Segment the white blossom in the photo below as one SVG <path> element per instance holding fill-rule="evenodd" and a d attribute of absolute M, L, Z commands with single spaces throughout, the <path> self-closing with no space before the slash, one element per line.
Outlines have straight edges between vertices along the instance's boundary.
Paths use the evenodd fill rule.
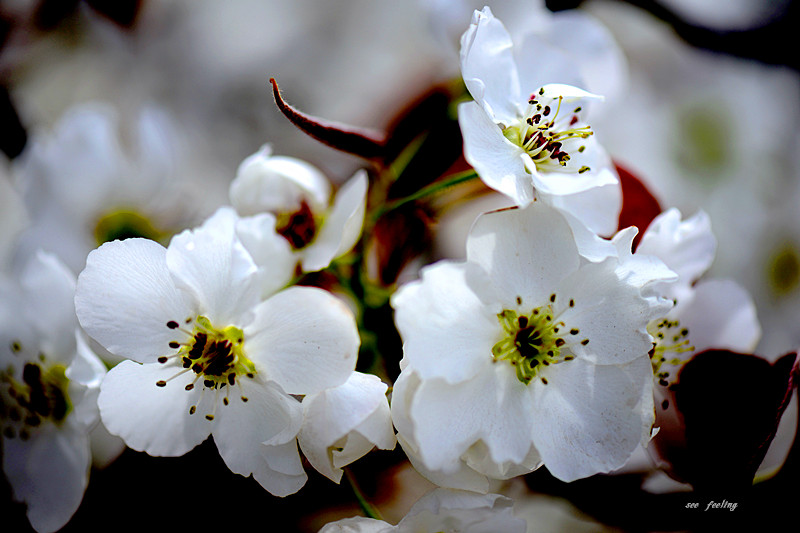
<path fill-rule="evenodd" d="M 224 461 L 233 472 L 252 476 L 271 493 L 283 496 L 297 491 L 306 481 L 295 441 L 302 422 L 302 405 L 293 395 L 315 394 L 345 382 L 353 370 L 360 341 L 352 314 L 337 298 L 319 288 L 291 287 L 262 300 L 259 270 L 236 236 L 237 217 L 231 208 L 222 208 L 198 229 L 184 231 L 172 239 L 168 248 L 143 238 L 107 243 L 89 255 L 86 268 L 79 277 L 75 302 L 78 316 L 86 331 L 112 353 L 129 358 L 112 369 L 102 384 L 99 401 L 102 420 L 112 434 L 120 435 L 129 447 L 158 456 L 183 455 L 211 434 Z"/>
<path fill-rule="evenodd" d="M 396 442 L 386 395 L 387 387 L 377 376 L 354 371 L 344 384 L 303 398 L 304 421 L 298 439 L 302 452 L 315 469 L 338 484 L 343 474 L 342 468 L 363 456 L 375 447 L 385 450 L 393 449 Z"/>
<path fill-rule="evenodd" d="M 526 58 L 515 58 L 511 38 L 502 23 L 493 16 L 489 8 L 474 13 L 472 24 L 461 38 L 461 63 L 464 82 L 475 101 L 459 104 L 459 121 L 464 139 L 464 156 L 488 186 L 508 196 L 519 206 L 525 206 L 538 197 L 578 217 L 594 231 L 607 234 L 614 232 L 621 201 L 619 182 L 609 157 L 595 139 L 593 130 L 583 119 L 587 106 L 601 97 L 570 85 L 544 82 L 536 76 L 536 62 Z"/>
<path fill-rule="evenodd" d="M 243 216 L 271 213 L 276 217 L 276 231 L 285 237 L 294 251 L 303 271 L 312 272 L 326 268 L 331 261 L 349 252 L 360 238 L 366 208 L 367 178 L 365 171 L 358 171 L 337 193 L 331 205 L 331 184 L 322 172 L 305 161 L 285 156 L 273 156 L 270 145 L 264 145 L 259 151 L 245 159 L 239 167 L 236 178 L 230 185 L 230 199 L 239 214 Z"/>
<path fill-rule="evenodd" d="M 80 332 L 72 303 L 75 289 L 75 277 L 55 256 L 39 252 L 27 263 L 18 279 L 0 281 L 0 424 L 2 444 L 3 468 L 11 487 L 14 499 L 26 503 L 29 522 L 38 532 L 53 532 L 64 526 L 79 507 L 88 483 L 91 455 L 89 433 L 99 419 L 97 401 L 100 383 L 105 373 L 105 367 L 91 350 Z"/>
<path fill-rule="evenodd" d="M 648 355 L 653 341 L 645 329 L 650 320 L 664 315 L 671 304 L 645 294 L 647 269 L 637 277 L 626 276 L 616 256 L 594 263 L 581 257 L 568 221 L 556 210 L 538 202 L 529 207 L 486 214 L 478 218 L 468 238 L 466 262 L 441 262 L 422 270 L 422 280 L 404 285 L 392 298 L 396 322 L 404 342 L 403 369 L 394 389 L 392 411 L 401 444 L 408 444 L 427 470 L 455 474 L 466 466 L 485 476 L 504 479 L 545 464 L 556 477 L 568 481 L 621 467 L 640 442 L 648 440 L 653 420 L 652 371 Z M 653 280 L 664 270 L 654 261 Z"/>

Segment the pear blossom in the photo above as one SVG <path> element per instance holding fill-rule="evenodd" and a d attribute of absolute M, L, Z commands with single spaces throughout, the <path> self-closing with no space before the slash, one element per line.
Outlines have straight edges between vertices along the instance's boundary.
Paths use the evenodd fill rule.
<path fill-rule="evenodd" d="M 14 499 L 27 504 L 27 516 L 34 529 L 40 532 L 55 532 L 67 523 L 80 505 L 88 482 L 92 456 L 90 448 L 90 431 L 99 420 L 97 397 L 106 368 L 89 347 L 79 328 L 73 305 L 75 277 L 54 255 L 38 252 L 24 266 L 18 279 L 0 281 L 0 432 L 2 443 L 3 469 L 11 487 Z"/>
<path fill-rule="evenodd" d="M 187 180 L 178 177 L 177 170 L 182 154 L 174 120 L 165 110 L 152 106 L 140 108 L 130 120 L 110 104 L 87 103 L 70 108 L 50 131 L 34 131 L 29 144 L 12 169 L 29 213 L 31 224 L 22 235 L 20 255 L 28 258 L 38 247 L 56 254 L 77 274 L 83 268 L 87 253 L 105 241 L 134 236 L 165 240 L 188 223 L 210 213 L 213 208 L 208 199 L 217 196 L 212 194 L 201 196 L 187 186 Z"/>
<path fill-rule="evenodd" d="M 304 421 L 298 439 L 302 452 L 314 468 L 333 481 L 339 483 L 343 474 L 342 468 L 363 456 L 375 447 L 385 450 L 393 449 L 396 442 L 386 395 L 387 387 L 377 376 L 354 371 L 344 384 L 303 398 Z"/>
<path fill-rule="evenodd" d="M 402 286 L 392 298 L 396 323 L 404 342 L 402 370 L 393 392 L 392 413 L 404 450 L 407 443 L 426 469 L 446 475 L 463 473 L 464 465 L 482 475 L 501 480 L 545 465 L 558 478 L 569 481 L 621 467 L 641 441 L 648 441 L 653 420 L 653 378 L 648 353 L 654 344 L 646 326 L 653 319 L 664 315 L 672 303 L 646 294 L 648 275 L 660 280 L 664 266 L 654 259 L 651 267 L 642 262 L 638 276 L 629 276 L 615 256 L 593 263 L 580 256 L 576 238 L 564 214 L 537 201 L 529 207 L 488 213 L 478 218 L 468 238 L 466 262 L 441 261 L 422 270 L 421 280 Z"/>
<path fill-rule="evenodd" d="M 659 382 L 664 386 L 674 379 L 675 370 L 694 354 L 709 348 L 727 349 L 743 352 L 750 352 L 755 349 L 761 334 L 761 330 L 753 300 L 744 288 L 732 280 L 714 279 L 699 279 L 709 268 L 714 258 L 717 244 L 707 214 L 702 211 L 683 221 L 679 210 L 672 208 L 655 218 L 643 235 L 637 251 L 658 257 L 672 270 L 678 274 L 678 280 L 669 284 L 657 283 L 654 289 L 662 295 L 675 301 L 675 305 L 662 319 L 651 324 L 649 328 L 655 339 L 653 362 Z"/>
<path fill-rule="evenodd" d="M 514 517 L 512 507 L 513 503 L 511 499 L 497 494 L 481 494 L 465 491 L 440 488 L 430 491 L 417 501 L 402 520 L 395 526 L 381 520 L 360 517 L 344 519 L 328 524 L 321 529 L 319 533 L 473 533 L 486 532 L 523 533 L 528 529 L 524 520 Z"/>
<path fill-rule="evenodd" d="M 107 243 L 89 254 L 86 268 L 79 276 L 75 300 L 78 317 L 87 332 L 110 352 L 128 358 L 113 368 L 104 380 L 98 401 L 103 422 L 112 434 L 119 435 L 130 448 L 158 456 L 182 456 L 211 434 L 223 459 L 232 472 L 253 477 L 272 494 L 284 496 L 300 489 L 307 479 L 299 458 L 296 438 L 302 424 L 302 407 L 295 395 L 310 395 L 343 384 L 353 371 L 359 344 L 354 318 L 344 304 L 324 290 L 308 287 L 291 287 L 262 300 L 260 271 L 235 234 L 238 218 L 232 208 L 221 208 L 201 226 L 175 236 L 167 249 L 148 239 L 131 239 Z"/>
<path fill-rule="evenodd" d="M 261 149 L 244 160 L 238 168 L 235 180 L 231 183 L 229 193 L 232 205 L 242 217 L 268 212 L 276 217 L 276 229 L 289 242 L 304 272 L 312 272 L 326 268 L 332 261 L 350 251 L 356 243 L 361 233 L 366 209 L 367 177 L 365 171 L 359 171 L 342 186 L 330 205 L 331 189 L 330 182 L 320 170 L 305 161 L 285 156 L 273 156 L 270 145 L 263 145 Z"/>
<path fill-rule="evenodd" d="M 536 61 L 517 61 L 511 38 L 503 25 L 488 8 L 474 13 L 471 25 L 461 39 L 461 64 L 464 83 L 475 101 L 459 104 L 459 121 L 464 139 L 464 154 L 486 185 L 506 195 L 519 206 L 526 206 L 537 197 L 556 205 L 584 221 L 592 230 L 602 233 L 613 233 L 621 202 L 621 193 L 617 176 L 606 153 L 594 138 L 594 132 L 583 118 L 588 105 L 603 98 L 571 85 L 544 82 L 535 75 Z"/>
<path fill-rule="evenodd" d="M 622 92 L 627 81 L 625 57 L 608 29 L 584 9 L 569 9 L 553 12 L 546 7 L 544 0 L 537 0 L 521 2 L 517 0 L 497 0 L 491 3 L 491 10 L 504 24 L 513 40 L 521 45 L 516 49 L 518 65 L 534 60 L 537 68 L 529 73 L 541 81 L 533 83 L 562 83 L 583 87 L 612 99 Z M 464 27 L 468 26 L 473 11 L 487 4 L 474 0 L 419 0 L 420 7 L 427 13 L 433 34 L 454 55 L 458 53 L 457 46 Z"/>

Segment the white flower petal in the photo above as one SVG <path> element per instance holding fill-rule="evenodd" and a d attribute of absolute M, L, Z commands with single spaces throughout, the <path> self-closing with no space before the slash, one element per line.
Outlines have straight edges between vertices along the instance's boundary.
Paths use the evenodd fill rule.
<path fill-rule="evenodd" d="M 198 228 L 185 231 L 173 237 L 166 254 L 166 262 L 176 284 L 198 302 L 203 314 L 215 325 L 223 328 L 232 324 L 241 325 L 243 315 L 260 300 L 259 280 L 255 263 L 235 234 L 236 214 L 231 208 L 222 207 Z"/>
<path fill-rule="evenodd" d="M 530 174 L 526 171 L 524 161 L 527 157 L 523 149 L 509 142 L 503 135 L 500 129 L 476 102 L 461 103 L 458 108 L 459 124 L 464 138 L 464 154 L 466 159 L 473 167 L 487 186 L 509 197 L 519 206 L 525 206 L 533 202 L 533 187 Z"/>
<path fill-rule="evenodd" d="M 747 291 L 735 282 L 730 280 L 701 280 L 694 287 L 694 293 L 689 301 L 679 303 L 670 315 L 679 318 L 681 325 L 689 330 L 689 339 L 696 353 L 709 348 L 726 349 L 746 353 L 753 352 L 761 336 L 761 328 L 757 317 L 755 304 Z"/>
<path fill-rule="evenodd" d="M 254 321 L 244 329 L 247 354 L 268 379 L 276 381 L 288 394 L 311 394 L 344 383 L 354 369 L 360 340 L 352 312 L 338 299 L 326 291 L 310 287 L 292 287 L 273 296 L 255 308 Z"/>
<path fill-rule="evenodd" d="M 531 449 L 530 426 L 525 422 L 531 420 L 531 399 L 526 386 L 517 380 L 511 365 L 495 364 L 492 369 L 477 376 L 468 381 L 452 385 L 437 379 L 424 380 L 414 394 L 409 412 L 414 428 L 414 437 L 419 446 L 420 455 L 427 467 L 433 470 L 455 471 L 462 455 L 477 441 L 482 440 L 488 448 L 493 461 L 497 463 L 507 462 L 522 463 Z"/>
<path fill-rule="evenodd" d="M 142 362 L 152 362 L 169 351 L 168 343 L 176 340 L 175 331 L 168 328 L 165 323 L 172 320 L 182 320 L 194 314 L 195 310 L 176 287 L 166 265 L 166 251 L 160 244 L 144 239 L 130 239 L 107 243 L 89 254 L 86 267 L 78 279 L 75 300 L 76 311 L 81 324 L 86 331 L 112 353 Z"/>
<path fill-rule="evenodd" d="M 595 186 L 584 191 L 573 194 L 563 195 L 550 195 L 540 192 L 542 200 L 567 213 L 578 219 L 594 233 L 601 235 L 613 235 L 617 229 L 622 202 L 622 193 L 618 180 L 617 182 L 599 186 Z"/>
<path fill-rule="evenodd" d="M 392 449 L 395 444 L 388 403 L 385 394 L 387 387 L 377 376 L 353 372 L 348 381 L 341 385 L 306 397 L 303 402 L 304 420 L 298 441 L 302 451 L 313 467 L 330 479 L 338 483 L 342 475 L 341 468 L 363 456 L 375 446 L 384 449 Z"/>
<path fill-rule="evenodd" d="M 644 233 L 637 249 L 639 253 L 655 255 L 680 276 L 680 285 L 689 285 L 696 281 L 711 265 L 715 256 L 717 243 L 712 231 L 708 215 L 702 211 L 682 222 L 680 212 L 674 207 L 656 217 Z"/>
<path fill-rule="evenodd" d="M 412 365 L 423 379 L 439 377 L 453 383 L 470 379 L 491 364 L 491 349 L 501 331 L 496 315 L 503 310 L 498 306 L 494 309 L 482 302 L 467 283 L 466 274 L 467 265 L 442 261 L 422 269 L 422 280 L 404 285 L 392 297 L 391 302 L 395 312 L 395 321 L 404 343 L 403 365 Z"/>
<path fill-rule="evenodd" d="M 302 264 L 304 271 L 309 272 L 320 270 L 327 267 L 333 259 L 340 257 L 351 250 L 360 237 L 365 215 L 368 184 L 366 171 L 360 170 L 338 191 L 331 209 L 313 242 L 304 249 Z"/>
<path fill-rule="evenodd" d="M 15 322 L 24 321 L 36 328 L 39 349 L 52 359 L 68 365 L 75 352 L 75 342 L 74 331 L 78 324 L 74 311 L 75 275 L 55 256 L 40 250 L 28 261 L 21 272 L 19 282 L 24 301 L 14 311 L 17 316 Z"/>
<path fill-rule="evenodd" d="M 560 281 L 578 268 L 580 261 L 573 235 L 565 218 L 552 208 L 538 202 L 524 209 L 514 209 L 485 214 L 476 220 L 467 242 L 467 260 L 482 267 L 490 278 L 495 296 L 507 309 L 519 307 L 527 312 L 533 307 L 543 305 Z M 516 303 L 518 297 L 523 301 L 520 305 Z"/>
<path fill-rule="evenodd" d="M 262 288 L 261 294 L 265 298 L 275 293 L 289 283 L 294 275 L 297 259 L 287 240 L 276 232 L 276 220 L 274 215 L 270 213 L 264 213 L 239 219 L 236 224 L 236 235 L 249 253 L 257 266 Z"/>
<path fill-rule="evenodd" d="M 248 216 L 266 212 L 280 213 L 296 211 L 305 199 L 313 211 L 322 212 L 327 208 L 330 192 L 330 185 L 328 180 L 320 170 L 304 161 L 289 157 L 271 155 L 271 147 L 265 144 L 259 151 L 245 159 L 239 166 L 236 177 L 230 187 L 229 194 L 232 205 L 241 216 Z"/>
<path fill-rule="evenodd" d="M 414 425 L 409 415 L 409 411 L 413 398 L 421 382 L 416 373 L 409 369 L 403 371 L 395 382 L 392 395 L 391 412 L 394 424 L 398 432 L 397 439 L 415 470 L 427 479 L 439 486 L 473 491 L 483 493 L 489 492 L 489 483 L 487 477 L 468 467 L 464 461 L 460 461 L 454 472 L 435 471 L 427 468 L 419 454 L 419 447 L 414 437 Z"/>
<path fill-rule="evenodd" d="M 516 117 L 517 111 L 515 103 L 519 101 L 520 91 L 516 64 L 514 60 L 512 40 L 502 23 L 494 17 L 489 8 L 485 7 L 482 11 L 474 11 L 471 25 L 461 38 L 461 50 L 460 54 L 462 75 L 468 89 L 475 100 L 495 122 L 500 122 L 507 125 Z"/>
<path fill-rule="evenodd" d="M 514 47 L 514 52 L 521 90 L 528 93 L 533 93 L 548 83 L 556 82 L 572 86 L 579 86 L 584 85 L 584 81 L 573 57 L 560 47 L 553 44 L 542 36 L 536 33 L 528 33 L 523 39 L 520 46 Z"/>
<path fill-rule="evenodd" d="M 573 352 L 589 361 L 599 364 L 619 364 L 626 363 L 647 354 L 652 347 L 652 339 L 645 327 L 650 320 L 663 316 L 670 307 L 643 298 L 639 287 L 619 281 L 615 271 L 616 262 L 613 258 L 603 262 L 587 264 L 564 280 L 558 287 L 554 310 L 559 319 L 564 321 L 567 329 L 577 328 L 578 332 L 570 338 Z M 582 344 L 583 339 L 589 339 L 589 344 Z"/>
<path fill-rule="evenodd" d="M 284 444 L 276 445 L 261 445 L 260 451 L 264 461 L 259 464 L 259 468 L 253 472 L 254 479 L 273 495 L 283 497 L 296 492 L 306 483 L 307 475 L 303 469 L 298 450 L 296 440 L 292 440 Z"/>
<path fill-rule="evenodd" d="M 155 363 L 141 365 L 131 361 L 123 361 L 109 371 L 101 386 L 98 402 L 103 422 L 111 434 L 120 436 L 128 446 L 138 451 L 144 451 L 153 456 L 181 456 L 202 442 L 211 433 L 212 423 L 203 417 L 209 411 L 213 394 L 206 393 L 202 403 L 198 403 L 201 397 L 200 386 L 188 392 L 183 388 L 194 380 L 195 374 L 190 371 L 170 381 L 163 387 L 156 386 L 156 382 L 168 379 L 178 372 L 179 366 Z M 188 414 L 191 405 L 197 405 L 197 412 L 193 415 Z"/>
<path fill-rule="evenodd" d="M 649 358 L 644 356 L 626 366 L 596 365 L 578 359 L 548 368 L 548 386 L 534 381 L 534 422 L 533 440 L 548 469 L 556 477 L 567 482 L 622 467 L 641 441 L 643 430 L 642 407 L 643 387 L 652 387 L 652 379 L 642 379 L 642 375 L 652 374 Z"/>
<path fill-rule="evenodd" d="M 87 435 L 80 432 L 59 430 L 52 426 L 42 428 L 29 441 L 3 438 L 3 466 L 15 499 L 27 503 L 27 516 L 33 528 L 42 533 L 57 531 L 67 523 L 80 505 L 87 485 L 91 457 Z"/>
<path fill-rule="evenodd" d="M 299 402 L 286 394 L 274 382 L 258 383 L 240 379 L 242 394 L 246 395 L 247 402 L 242 401 L 238 394 L 231 394 L 228 405 L 218 405 L 213 432 L 214 439 L 221 456 L 231 471 L 246 476 L 261 471 L 265 466 L 266 460 L 263 456 L 263 443 L 270 441 L 277 445 L 282 445 L 294 440 L 301 427 L 302 419 L 302 408 Z"/>
<path fill-rule="evenodd" d="M 97 401 L 100 385 L 106 373 L 106 367 L 89 347 L 81 331 L 77 330 L 73 334 L 77 342 L 76 355 L 64 373 L 69 380 L 69 395 L 73 408 L 69 416 L 70 423 L 79 426 L 88 431 L 99 421 L 99 415 Z"/>

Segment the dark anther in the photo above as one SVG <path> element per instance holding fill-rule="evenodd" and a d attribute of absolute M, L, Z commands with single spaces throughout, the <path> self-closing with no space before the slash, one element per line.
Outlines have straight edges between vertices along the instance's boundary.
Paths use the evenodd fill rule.
<path fill-rule="evenodd" d="M 185 390 L 188 391 L 192 390 L 194 388 L 194 384 L 188 384 L 185 386 Z"/>
<path fill-rule="evenodd" d="M 168 359 L 166 356 L 162 356 L 158 358 L 158 362 L 162 364 L 166 363 Z"/>
<path fill-rule="evenodd" d="M 179 327 L 179 326 L 178 322 L 174 321 L 170 321 L 166 323 L 167 327 L 171 329 L 175 329 Z"/>
<path fill-rule="evenodd" d="M 557 340 L 556 338 L 555 344 L 558 348 L 559 347 L 563 346 L 566 342 L 562 338 L 558 338 Z"/>
<path fill-rule="evenodd" d="M 556 298 L 556 294 L 555 293 L 550 295 L 550 302 L 553 303 L 554 303 Z"/>
<path fill-rule="evenodd" d="M 581 344 L 584 345 L 584 346 L 589 344 L 589 339 L 584 339 L 585 340 L 581 341 Z"/>
<path fill-rule="evenodd" d="M 228 382 L 231 386 L 235 385 L 235 375 L 234 373 L 230 373 L 227 378 L 228 380 Z"/>
<path fill-rule="evenodd" d="M 196 410 L 196 406 L 192 405 L 189 410 L 189 414 L 191 415 L 195 414 Z"/>
<path fill-rule="evenodd" d="M 528 318 L 524 316 L 522 316 L 518 318 L 518 324 L 520 328 L 526 328 L 528 324 Z"/>
<path fill-rule="evenodd" d="M 570 330 L 570 334 L 572 335 L 576 335 L 579 334 L 579 329 L 577 328 L 573 328 Z"/>
<path fill-rule="evenodd" d="M 179 348 L 181 344 L 175 341 L 173 341 L 169 343 L 169 347 L 175 349 Z"/>
<path fill-rule="evenodd" d="M 164 380 L 160 380 L 156 382 L 156 385 L 159 387 L 165 387 L 166 385 L 166 381 Z"/>
<path fill-rule="evenodd" d="M 214 415 L 210 414 L 205 415 L 205 417 L 207 420 L 212 421 L 214 419 Z"/>
<path fill-rule="evenodd" d="M 212 380 L 207 379 L 205 380 L 204 381 L 204 385 L 209 388 L 213 388 L 215 386 L 215 382 Z"/>

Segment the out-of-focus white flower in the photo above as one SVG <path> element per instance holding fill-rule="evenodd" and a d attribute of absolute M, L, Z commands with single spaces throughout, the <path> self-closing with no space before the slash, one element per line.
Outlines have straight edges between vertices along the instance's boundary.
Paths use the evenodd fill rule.
<path fill-rule="evenodd" d="M 776 16 L 782 13 L 789 2 L 785 0 L 771 0 L 767 2 L 760 0 L 662 0 L 664 6 L 670 8 L 691 23 L 716 29 L 730 31 L 751 29 L 768 23 Z"/>
<path fill-rule="evenodd" d="M 525 521 L 513 516 L 512 508 L 513 502 L 508 498 L 495 494 L 478 494 L 465 491 L 446 489 L 435 489 L 418 500 L 407 514 L 397 525 L 393 526 L 381 520 L 360 517 L 341 520 L 325 525 L 319 533 L 469 533 L 489 532 L 522 533 L 526 531 Z"/>
<path fill-rule="evenodd" d="M 375 447 L 386 450 L 393 449 L 396 442 L 386 395 L 387 386 L 377 376 L 353 372 L 347 382 L 342 385 L 303 398 L 304 421 L 298 439 L 301 450 L 312 466 L 318 471 L 338 484 L 343 474 L 342 468 L 363 456 Z"/>
<path fill-rule="evenodd" d="M 0 160 L 0 272 L 5 271 L 10 265 L 15 249 L 16 238 L 22 232 L 28 221 L 27 213 L 20 194 L 13 186 L 8 176 L 5 160 Z"/>
<path fill-rule="evenodd" d="M 491 10 L 505 25 L 514 42 L 521 43 L 515 50 L 518 64 L 534 61 L 536 67 L 530 69 L 529 75 L 537 77 L 531 81 L 534 86 L 550 83 L 558 83 L 586 87 L 589 91 L 603 95 L 612 100 L 623 91 L 627 79 L 625 58 L 608 29 L 588 13 L 579 9 L 565 10 L 554 13 L 547 9 L 543 1 L 500 0 L 491 3 Z M 428 13 L 433 33 L 456 53 L 459 39 L 469 22 L 474 10 L 480 10 L 487 3 L 471 0 L 419 0 L 419 4 Z"/>
<path fill-rule="evenodd" d="M 472 24 L 462 37 L 461 62 L 464 81 L 475 101 L 459 105 L 459 121 L 464 138 L 464 155 L 489 187 L 507 195 L 519 206 L 525 206 L 538 197 L 571 213 L 597 232 L 607 234 L 615 231 L 621 200 L 621 193 L 617 176 L 606 153 L 594 138 L 594 132 L 580 117 L 590 101 L 602 98 L 575 87 L 562 84 L 545 84 L 536 76 L 535 63 L 518 61 L 514 56 L 511 38 L 500 21 L 493 16 L 488 7 L 481 12 L 475 11 Z"/>
<path fill-rule="evenodd" d="M 276 229 L 290 244 L 302 266 L 303 271 L 312 272 L 325 268 L 335 259 L 350 251 L 360 236 L 365 214 L 368 182 L 365 170 L 360 170 L 338 191 L 331 206 L 331 183 L 318 169 L 306 162 L 295 158 L 272 155 L 270 145 L 264 145 L 260 150 L 243 161 L 239 167 L 236 178 L 230 185 L 230 199 L 239 214 L 245 216 L 268 212 L 277 216 Z"/>
<path fill-rule="evenodd" d="M 556 477 L 568 481 L 621 467 L 639 443 L 649 439 L 653 419 L 652 372 L 648 354 L 653 342 L 646 330 L 647 322 L 666 313 L 671 304 L 643 294 L 649 273 L 659 280 L 664 266 L 654 259 L 651 271 L 643 262 L 639 276 L 630 277 L 616 256 L 593 264 L 580 256 L 575 235 L 563 214 L 538 201 L 530 207 L 485 214 L 477 219 L 467 242 L 467 262 L 461 263 L 443 261 L 422 270 L 422 280 L 403 286 L 392 298 L 396 322 L 404 342 L 403 369 L 393 392 L 392 412 L 401 445 L 409 447 L 428 471 L 455 474 L 466 466 L 482 475 L 498 479 L 511 477 L 545 464 Z"/>
<path fill-rule="evenodd" d="M 0 281 L 0 406 L 0 426 L 2 433 L 3 467 L 15 499 L 27 504 L 27 516 L 34 529 L 41 532 L 56 531 L 67 523 L 81 503 L 88 481 L 91 458 L 89 433 L 98 420 L 97 394 L 106 369 L 88 346 L 79 330 L 73 304 L 75 276 L 52 255 L 39 252 L 27 263 L 17 281 Z"/>
<path fill-rule="evenodd" d="M 614 33 L 629 60 L 631 85 L 628 95 L 604 115 L 591 122 L 614 159 L 634 170 L 663 203 L 691 214 L 702 208 L 711 218 L 719 245 L 709 276 L 735 279 L 749 291 L 756 303 L 764 330 L 757 352 L 777 356 L 800 347 L 800 329 L 794 319 L 800 306 L 800 245 L 797 177 L 800 173 L 800 154 L 796 124 L 800 121 L 800 76 L 792 70 L 692 48 L 676 36 L 672 28 L 645 12 L 624 3 L 592 2 L 584 5 Z M 758 113 L 742 112 L 741 101 L 741 94 L 758 95 Z"/>
<path fill-rule="evenodd" d="M 660 283 L 654 285 L 654 290 L 661 296 L 672 299 L 676 305 L 663 317 L 650 324 L 649 329 L 654 339 L 654 352 L 652 357 L 657 380 L 665 387 L 675 376 L 675 370 L 694 354 L 709 348 L 726 349 L 748 353 L 752 352 L 757 345 L 761 332 L 754 302 L 745 289 L 732 280 L 699 279 L 709 268 L 714 258 L 717 242 L 711 230 L 709 217 L 702 211 L 682 222 L 679 210 L 672 208 L 656 217 L 643 235 L 636 252 L 656 256 L 678 275 L 678 280 L 670 284 Z"/>
<path fill-rule="evenodd" d="M 302 422 L 302 404 L 291 395 L 315 394 L 345 382 L 353 370 L 360 341 L 353 316 L 340 301 L 324 290 L 293 286 L 262 301 L 258 268 L 235 235 L 237 217 L 231 208 L 222 208 L 199 228 L 176 235 L 167 249 L 145 238 L 107 243 L 89 255 L 86 269 L 79 275 L 75 301 L 78 317 L 87 332 L 112 353 L 129 358 L 112 369 L 102 384 L 99 400 L 101 415 L 109 431 L 122 437 L 129 447 L 154 455 L 175 456 L 184 454 L 212 434 L 222 458 L 233 472 L 252 476 L 271 493 L 285 496 L 300 489 L 306 480 L 297 449 L 296 437 Z"/>
<path fill-rule="evenodd" d="M 177 178 L 177 141 L 168 115 L 154 108 L 143 108 L 129 131 L 121 131 L 120 116 L 114 108 L 100 104 L 87 104 L 73 108 L 63 116 L 51 134 L 35 134 L 14 169 L 32 220 L 31 226 L 22 236 L 21 243 L 23 258 L 39 247 L 55 253 L 77 273 L 82 269 L 88 252 L 106 241 L 135 236 L 164 240 L 191 221 L 209 213 L 209 197 L 203 196 L 185 186 L 187 182 Z M 122 141 L 127 135 L 130 143 Z"/>

